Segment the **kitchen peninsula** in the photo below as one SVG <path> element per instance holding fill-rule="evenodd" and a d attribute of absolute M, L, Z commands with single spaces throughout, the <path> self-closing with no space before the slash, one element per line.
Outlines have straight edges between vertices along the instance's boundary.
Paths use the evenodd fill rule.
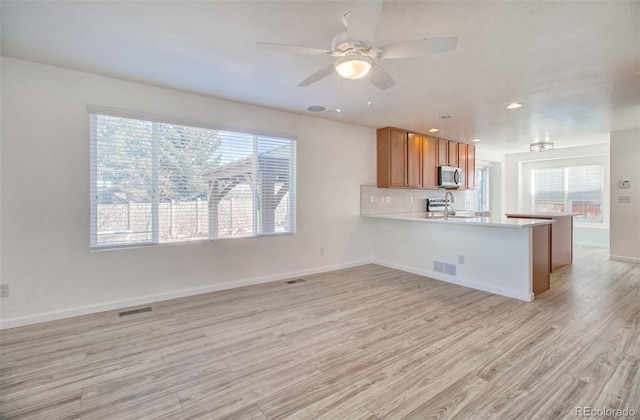
<path fill-rule="evenodd" d="M 380 264 L 452 283 L 530 302 L 537 296 L 549 289 L 550 273 L 550 226 L 556 221 L 533 219 L 514 219 L 495 217 L 435 218 L 429 218 L 427 212 L 389 213 L 361 214 L 375 225 L 378 235 L 376 242 Z M 386 264 L 385 257 L 394 262 Z"/>
<path fill-rule="evenodd" d="M 542 219 L 556 221 L 551 227 L 551 271 L 555 272 L 567 266 L 572 264 L 573 256 L 573 217 L 581 214 L 580 213 L 560 214 L 538 213 L 527 214 L 517 213 L 508 213 L 505 217 L 516 219 Z"/>

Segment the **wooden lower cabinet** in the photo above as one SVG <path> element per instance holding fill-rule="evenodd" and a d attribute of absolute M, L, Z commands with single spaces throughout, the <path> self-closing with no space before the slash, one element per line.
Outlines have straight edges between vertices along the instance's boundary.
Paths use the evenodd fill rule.
<path fill-rule="evenodd" d="M 550 289 L 551 256 L 550 243 L 550 225 L 546 225 L 540 225 L 532 227 L 532 262 L 532 291 L 535 297 Z"/>
<path fill-rule="evenodd" d="M 551 272 L 555 272 L 567 266 L 572 264 L 573 238 L 573 215 L 555 214 L 557 215 L 533 214 L 516 214 L 508 213 L 507 218 L 541 219 L 544 220 L 554 220 L 555 222 L 550 225 L 550 247 L 551 263 L 550 261 Z"/>

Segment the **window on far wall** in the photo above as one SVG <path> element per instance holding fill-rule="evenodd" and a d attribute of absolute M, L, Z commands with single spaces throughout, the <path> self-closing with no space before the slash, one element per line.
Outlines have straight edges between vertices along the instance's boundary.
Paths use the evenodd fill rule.
<path fill-rule="evenodd" d="M 586 165 L 578 166 L 554 168 L 534 169 L 532 175 L 533 211 L 543 213 L 581 213 L 575 219 L 585 222 L 603 222 L 602 210 L 603 200 L 603 165 Z"/>
<path fill-rule="evenodd" d="M 91 249 L 182 242 L 197 240 L 248 237 L 278 234 L 291 234 L 295 232 L 295 171 L 296 143 L 292 139 L 271 137 L 110 115 L 94 112 L 90 114 L 91 124 Z"/>

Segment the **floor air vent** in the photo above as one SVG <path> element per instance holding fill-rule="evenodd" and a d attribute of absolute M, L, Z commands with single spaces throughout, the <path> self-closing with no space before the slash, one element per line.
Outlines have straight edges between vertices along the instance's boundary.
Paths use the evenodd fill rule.
<path fill-rule="evenodd" d="M 449 275 L 456 276 L 456 266 L 455 264 L 447 263 L 442 261 L 434 260 L 433 268 L 434 272 L 443 273 Z"/>
<path fill-rule="evenodd" d="M 147 307 L 143 308 L 136 309 L 120 312 L 118 313 L 118 317 L 122 317 L 141 313 L 149 312 L 153 311 L 151 307 Z"/>
<path fill-rule="evenodd" d="M 294 280 L 290 280 L 285 283 L 289 284 L 293 284 L 305 282 L 307 280 L 301 279 L 298 279 Z"/>

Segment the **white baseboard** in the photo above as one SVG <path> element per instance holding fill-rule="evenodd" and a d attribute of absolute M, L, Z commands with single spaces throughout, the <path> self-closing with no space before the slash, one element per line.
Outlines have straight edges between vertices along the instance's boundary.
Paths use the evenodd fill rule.
<path fill-rule="evenodd" d="M 609 244 L 596 243 L 580 242 L 574 242 L 574 245 L 579 246 L 589 247 L 600 248 L 609 248 Z"/>
<path fill-rule="evenodd" d="M 627 257 L 621 256 L 610 255 L 609 258 L 611 260 L 623 262 L 640 263 L 640 258 L 631 257 Z"/>
<path fill-rule="evenodd" d="M 460 279 L 449 275 L 397 264 L 385 261 L 375 260 L 373 263 L 387 267 L 392 268 L 411 273 L 454 284 L 499 295 L 516 299 L 528 302 L 532 302 L 535 296 L 531 293 L 524 293 L 492 286 L 467 280 Z"/>
<path fill-rule="evenodd" d="M 0 320 L 0 330 L 67 318 L 126 308 L 134 306 L 145 305 L 161 301 L 247 286 L 271 282 L 354 267 L 372 263 L 391 268 L 474 289 L 528 302 L 533 301 L 534 297 L 532 293 L 523 293 L 458 278 L 453 276 L 379 260 L 363 260 L 359 261 L 290 272 L 255 278 L 214 284 L 199 287 L 149 295 L 60 310 Z M 620 259 L 620 261 L 640 262 L 640 259 Z"/>
<path fill-rule="evenodd" d="M 213 284 L 194 288 L 177 290 L 169 292 L 147 295 L 129 299 L 125 299 L 78 307 L 0 320 L 0 330 L 67 318 L 126 308 L 133 306 L 144 305 L 161 301 L 207 293 L 252 285 L 284 280 L 292 278 L 350 268 L 373 263 L 369 260 L 320 267 L 243 280 Z"/>

